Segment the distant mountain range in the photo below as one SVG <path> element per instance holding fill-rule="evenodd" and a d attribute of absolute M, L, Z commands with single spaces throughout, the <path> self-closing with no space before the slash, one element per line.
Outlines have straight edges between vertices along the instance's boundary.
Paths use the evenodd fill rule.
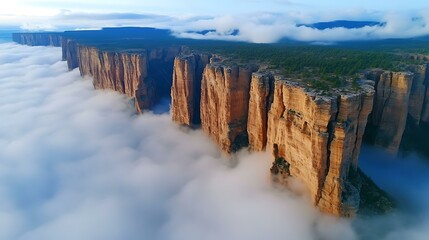
<path fill-rule="evenodd" d="M 383 26 L 385 23 L 374 21 L 358 21 L 340 20 L 336 20 L 334 21 L 324 22 L 320 22 L 309 24 L 297 24 L 298 27 L 303 26 L 309 27 L 321 30 L 327 29 L 338 28 L 354 29 L 361 28 L 369 26 L 369 27 L 376 26 Z"/>
<path fill-rule="evenodd" d="M 368 27 L 377 26 L 382 26 L 386 24 L 382 22 L 372 21 L 361 21 L 339 20 L 334 20 L 336 21 L 323 22 L 319 22 L 307 24 L 298 24 L 295 26 L 299 27 L 304 26 L 320 30 L 337 28 L 356 29 L 365 27 L 370 26 Z M 187 33 L 192 33 L 205 36 L 218 33 L 216 29 L 206 29 L 208 30 L 194 31 L 187 31 Z M 227 33 L 222 33 L 222 35 L 236 36 L 240 34 L 240 33 L 239 29 L 234 29 Z M 284 41 L 286 40 L 282 40 L 282 42 Z"/>
<path fill-rule="evenodd" d="M 195 31 L 187 31 L 187 33 L 193 33 L 201 35 L 205 35 L 216 34 L 218 33 L 216 29 L 207 29 L 209 30 Z M 239 29 L 234 29 L 232 30 L 225 35 L 228 35 L 235 36 L 239 35 L 240 32 Z M 226 34 L 224 33 L 223 33 L 224 35 Z"/>

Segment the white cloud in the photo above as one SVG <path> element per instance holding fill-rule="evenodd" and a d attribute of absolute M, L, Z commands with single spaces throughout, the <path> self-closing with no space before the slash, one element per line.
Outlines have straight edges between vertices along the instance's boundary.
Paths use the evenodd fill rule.
<path fill-rule="evenodd" d="M 406 156 L 393 156 L 388 154 L 382 150 L 373 148 L 368 146 L 364 146 L 360 158 L 360 166 L 380 187 L 393 195 L 397 200 L 400 207 L 405 211 L 396 213 L 390 216 L 374 218 L 364 218 L 356 220 L 357 231 L 362 233 L 363 239 L 377 239 L 374 235 L 384 236 L 378 238 L 395 240 L 406 239 L 421 240 L 426 239 L 429 233 L 429 208 L 427 204 L 429 200 L 429 180 L 428 176 L 429 168 L 429 160 L 419 156 L 414 153 L 410 153 Z"/>
<path fill-rule="evenodd" d="M 394 158 L 379 151 L 365 148 L 361 156 L 361 166 L 377 183 L 400 199 L 404 199 L 413 207 L 409 212 L 380 217 L 360 217 L 354 220 L 337 219 L 321 215 L 310 204 L 305 195 L 299 196 L 276 188 L 269 182 L 270 153 L 249 154 L 244 151 L 237 156 L 238 166 L 230 167 L 229 160 L 221 156 L 215 145 L 200 131 L 183 130 L 171 122 L 169 113 L 134 115 L 132 106 L 125 97 L 113 92 L 93 90 L 90 78 L 82 80 L 77 70 L 68 73 L 66 64 L 60 61 L 60 50 L 56 48 L 21 46 L 9 43 L 0 45 L 0 166 L 0 239 L 22 240 L 79 239 L 175 239 L 336 239 L 426 239 L 429 227 L 429 194 L 428 164 L 418 157 Z"/>
<path fill-rule="evenodd" d="M 60 49 L 43 47 L 27 47 L 9 43 L 0 45 L 0 162 L 0 239 L 23 240 L 45 239 L 84 240 L 102 239 L 106 240 L 129 239 L 281 239 L 287 237 L 294 239 L 355 239 L 356 235 L 348 220 L 337 220 L 320 214 L 311 205 L 305 195 L 299 196 L 275 188 L 269 181 L 270 154 L 262 153 L 256 154 L 240 153 L 237 167 L 230 167 L 229 160 L 221 156 L 216 146 L 200 131 L 185 131 L 171 122 L 169 113 L 158 115 L 149 113 L 137 116 L 126 98 L 114 92 L 93 90 L 91 79 L 82 80 L 77 70 L 68 73 L 66 64 L 60 61 Z"/>
<path fill-rule="evenodd" d="M 177 36 L 201 39 L 222 39 L 226 40 L 270 43 L 285 38 L 302 41 L 319 42 L 329 42 L 355 40 L 365 40 L 395 38 L 408 38 L 429 35 L 429 8 L 423 8 L 417 11 L 370 11 L 362 9 L 349 9 L 342 11 L 307 11 L 291 10 L 283 12 L 262 12 L 210 15 L 166 15 L 130 13 L 97 13 L 63 10 L 52 16 L 40 16 L 36 17 L 11 15 L 0 15 L 0 24 L 17 25 L 26 30 L 46 30 L 95 29 L 103 27 L 138 26 L 165 28 L 174 30 Z M 338 19 L 379 21 L 386 24 L 379 26 L 369 26 L 357 29 L 351 29 L 339 28 L 320 30 L 304 26 L 297 27 L 298 24 L 338 20 Z M 215 28 L 216 32 L 204 35 L 189 33 L 191 31 L 210 30 Z M 239 30 L 239 34 L 233 37 L 229 34 L 235 30 Z"/>
<path fill-rule="evenodd" d="M 218 34 L 205 36 L 208 38 L 223 39 L 267 43 L 276 42 L 283 38 L 302 41 L 321 41 L 328 42 L 358 40 L 372 40 L 394 38 L 408 38 L 429 35 L 429 26 L 428 9 L 417 12 L 387 12 L 389 13 L 377 12 L 357 11 L 351 12 L 349 11 L 336 13 L 330 12 L 316 12 L 312 13 L 294 12 L 282 14 L 274 13 L 265 13 L 216 17 L 209 19 L 197 20 L 191 23 L 176 28 L 179 36 L 187 37 L 204 38 L 204 36 L 194 34 L 184 33 L 182 29 L 191 30 L 216 29 Z M 320 30 L 304 26 L 297 26 L 297 24 L 304 23 L 312 23 L 320 21 L 332 21 L 338 19 L 361 20 L 370 20 L 385 23 L 380 26 L 371 26 L 355 29 L 337 28 Z M 230 36 L 227 34 L 230 29 L 240 29 L 240 34 L 236 36 Z"/>
<path fill-rule="evenodd" d="M 170 28 L 179 32 L 181 36 L 200 38 L 221 39 L 261 42 L 274 42 L 284 37 L 306 41 L 329 41 L 415 37 L 429 34 L 428 3 L 422 0 L 408 1 L 380 1 L 366 0 L 356 1 L 306 0 L 297 1 L 281 0 L 241 0 L 195 1 L 191 0 L 175 1 L 168 0 L 148 1 L 127 0 L 106 3 L 102 0 L 78 0 L 74 1 L 60 0 L 18 0 L 5 2 L 0 10 L 0 27 L 20 26 L 23 30 L 59 30 L 82 29 L 121 26 L 144 26 Z M 297 23 L 312 23 L 320 21 L 344 20 L 370 20 L 387 22 L 387 26 L 348 30 L 344 29 L 318 30 L 302 27 L 296 27 Z M 185 33 L 181 29 L 194 30 L 204 30 L 213 28 L 218 29 L 218 33 L 205 36 Z M 224 34 L 232 29 L 240 29 L 240 35 L 233 37 Z M 412 20 L 420 17 L 419 21 Z"/>

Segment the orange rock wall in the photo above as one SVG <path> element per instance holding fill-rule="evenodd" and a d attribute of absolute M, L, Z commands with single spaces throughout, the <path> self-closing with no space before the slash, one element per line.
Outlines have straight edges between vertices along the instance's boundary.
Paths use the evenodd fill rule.
<path fill-rule="evenodd" d="M 218 143 L 223 151 L 228 153 L 233 152 L 248 144 L 247 129 L 247 124 L 249 100 L 249 94 L 251 75 L 256 70 L 254 66 L 228 66 L 215 62 L 207 65 L 204 71 L 201 87 L 201 102 L 200 106 L 201 118 L 201 123 L 202 129 Z"/>
<path fill-rule="evenodd" d="M 202 77 L 205 66 L 209 63 L 211 56 L 210 54 L 189 54 L 187 55 L 177 56 L 174 61 L 173 78 L 171 93 L 171 108 L 172 120 L 182 125 L 193 126 L 200 124 L 200 108 L 201 86 Z"/>
<path fill-rule="evenodd" d="M 78 46 L 77 53 L 78 65 L 82 76 L 92 76 L 94 79 L 93 84 L 96 89 L 110 89 L 126 95 L 136 100 L 136 108 L 139 113 L 152 107 L 161 97 L 166 95 L 166 89 L 170 90 L 174 57 L 180 53 L 181 48 L 151 49 L 143 50 L 136 52 L 119 52 L 101 51 L 94 47 Z"/>
<path fill-rule="evenodd" d="M 267 149 L 273 152 L 277 161 L 285 161 L 289 169 L 289 174 L 302 180 L 308 188 L 314 204 L 318 206 L 322 211 L 342 216 L 352 215 L 357 211 L 359 204 L 359 194 L 360 188 L 359 184 L 350 182 L 349 171 L 355 171 L 363 134 L 372 105 L 373 91 L 370 87 L 358 93 L 352 93 L 329 96 L 323 96 L 307 91 L 302 87 L 287 81 L 277 79 L 274 83 L 273 101 L 268 114 Z"/>

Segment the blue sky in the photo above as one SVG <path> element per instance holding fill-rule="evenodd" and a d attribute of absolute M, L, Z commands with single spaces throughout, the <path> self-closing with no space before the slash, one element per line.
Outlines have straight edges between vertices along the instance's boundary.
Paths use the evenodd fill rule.
<path fill-rule="evenodd" d="M 148 12 L 160 14 L 173 14 L 177 15 L 184 14 L 224 14 L 240 12 L 245 13 L 263 11 L 286 11 L 290 10 L 309 11 L 347 9 L 360 9 L 384 11 L 401 10 L 418 10 L 428 5 L 427 1 L 421 0 L 406 1 L 368 0 L 362 0 L 358 1 L 352 0 L 335 1 L 329 0 L 302 0 L 298 1 L 290 0 L 227 0 L 207 1 L 185 0 L 179 1 L 167 0 L 147 1 L 130 0 L 114 1 L 92 0 L 76 0 L 72 1 L 62 0 L 16 0 L 11 3 L 2 3 L 2 8 L 0 13 L 13 14 L 44 15 L 54 14 L 62 9 L 66 9 L 78 11 L 107 12 Z"/>
<path fill-rule="evenodd" d="M 153 0 L 149 1 L 133 0 L 112 1 L 98 0 L 16 0 L 3 3 L 0 9 L 0 29 L 20 28 L 24 30 L 44 30 L 57 31 L 75 29 L 95 29 L 103 27 L 136 26 L 144 26 L 173 29 L 179 36 L 192 37 L 202 37 L 185 34 L 190 30 L 217 29 L 216 33 L 203 37 L 219 39 L 240 40 L 255 42 L 274 42 L 284 37 L 307 41 L 324 41 L 394 38 L 403 38 L 429 35 L 429 2 L 421 0 L 407 1 L 365 0 L 355 1 L 345 0 L 341 1 L 319 0 L 234 0 L 199 1 L 191 0 L 174 1 L 168 0 Z M 340 20 L 368 20 L 384 22 L 386 26 L 352 30 L 339 29 L 322 31 L 296 26 L 301 23 L 311 23 L 321 21 Z M 234 37 L 228 36 L 229 32 L 239 28 L 240 34 Z"/>

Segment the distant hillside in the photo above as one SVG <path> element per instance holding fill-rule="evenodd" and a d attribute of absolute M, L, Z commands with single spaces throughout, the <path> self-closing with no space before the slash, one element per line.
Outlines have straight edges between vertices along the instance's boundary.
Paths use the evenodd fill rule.
<path fill-rule="evenodd" d="M 337 21 L 324 22 L 320 22 L 309 24 L 299 24 L 296 26 L 305 26 L 321 30 L 327 29 L 338 28 L 344 28 L 351 29 L 362 28 L 368 26 L 381 26 L 385 23 L 373 21 L 359 21 L 339 20 L 335 20 Z"/>
<path fill-rule="evenodd" d="M 138 39 L 146 39 L 150 40 L 163 39 L 173 38 L 170 30 L 145 27 L 122 27 L 118 28 L 103 28 L 100 30 L 92 30 L 70 31 L 63 32 L 63 36 L 73 39 L 84 41 L 86 40 L 91 41 L 100 41 L 104 42 L 108 39 L 111 40 Z"/>
<path fill-rule="evenodd" d="M 195 31 L 187 31 L 187 33 L 193 33 L 201 35 L 216 34 L 220 33 L 215 29 L 207 29 L 209 30 Z M 225 35 L 235 36 L 239 35 L 240 32 L 239 29 L 232 29 L 231 31 L 226 34 L 224 33 L 221 34 Z"/>

